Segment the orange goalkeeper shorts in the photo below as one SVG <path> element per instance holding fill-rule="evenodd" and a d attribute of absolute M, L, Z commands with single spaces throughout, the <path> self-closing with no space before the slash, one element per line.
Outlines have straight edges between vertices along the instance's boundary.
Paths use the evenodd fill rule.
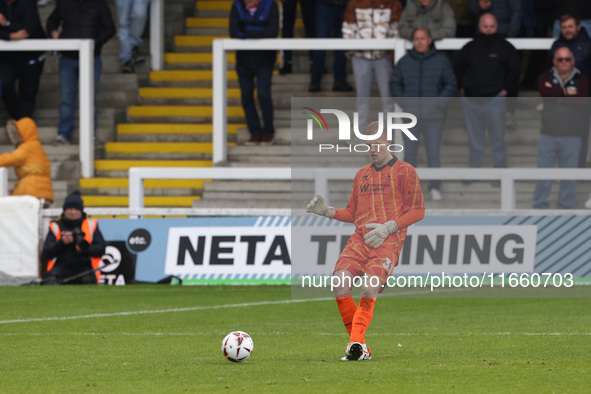
<path fill-rule="evenodd" d="M 363 237 L 356 232 L 348 241 L 343 251 L 338 258 L 334 271 L 345 270 L 356 276 L 362 276 L 365 274 L 378 277 L 383 285 L 392 274 L 394 267 L 398 265 L 398 259 L 402 245 L 395 245 L 391 242 L 389 243 L 385 242 L 379 247 L 375 249 L 365 244 Z"/>

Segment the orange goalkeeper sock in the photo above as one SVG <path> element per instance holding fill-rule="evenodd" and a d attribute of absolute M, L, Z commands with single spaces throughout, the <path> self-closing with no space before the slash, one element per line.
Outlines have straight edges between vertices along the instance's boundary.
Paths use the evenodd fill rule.
<path fill-rule="evenodd" d="M 350 336 L 351 334 L 353 317 L 357 309 L 357 306 L 351 295 L 351 292 L 342 295 L 336 296 L 336 301 L 344 324 L 347 331 Z"/>
<path fill-rule="evenodd" d="M 373 316 L 374 307 L 375 303 L 375 299 L 371 298 L 360 298 L 359 306 L 356 311 L 353 318 L 350 342 L 358 342 L 364 344 L 366 343 L 365 338 L 365 334 L 368 328 Z"/>

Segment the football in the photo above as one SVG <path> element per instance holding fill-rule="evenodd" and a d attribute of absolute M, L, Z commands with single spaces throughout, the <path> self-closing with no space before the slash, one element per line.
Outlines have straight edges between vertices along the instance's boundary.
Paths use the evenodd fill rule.
<path fill-rule="evenodd" d="M 249 358 L 253 350 L 254 346 L 252 338 L 247 333 L 240 331 L 233 331 L 224 338 L 222 344 L 222 353 L 227 359 L 233 362 L 240 362 Z"/>

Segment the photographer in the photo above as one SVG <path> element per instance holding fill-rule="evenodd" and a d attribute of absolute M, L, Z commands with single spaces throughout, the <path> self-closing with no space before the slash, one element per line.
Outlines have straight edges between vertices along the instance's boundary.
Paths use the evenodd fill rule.
<path fill-rule="evenodd" d="M 100 231 L 96 219 L 88 219 L 83 211 L 83 202 L 79 192 L 75 191 L 66 197 L 63 207 L 63 214 L 59 220 L 50 223 L 50 228 L 43 247 L 43 258 L 49 261 L 47 268 L 47 274 L 42 283 L 47 284 L 97 284 L 100 273 L 98 270 L 101 259 L 105 251 L 106 244 Z"/>

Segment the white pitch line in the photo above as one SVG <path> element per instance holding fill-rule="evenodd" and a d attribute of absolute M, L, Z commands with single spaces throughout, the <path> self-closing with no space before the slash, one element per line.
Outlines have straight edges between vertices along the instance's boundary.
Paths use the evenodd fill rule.
<path fill-rule="evenodd" d="M 287 304 L 296 303 L 334 300 L 334 297 L 324 297 L 326 298 L 295 299 L 276 301 L 267 301 L 247 303 L 231 304 L 206 306 L 202 306 L 156 310 L 132 311 L 125 312 L 105 313 L 84 315 L 57 317 L 36 318 L 26 319 L 0 320 L 0 324 L 24 323 L 33 322 L 72 320 L 106 317 L 139 315 L 144 314 L 151 314 L 189 311 L 218 309 L 240 307 Z M 429 291 L 411 291 L 398 293 L 396 295 L 406 295 L 425 294 Z M 390 296 L 384 296 L 381 298 L 390 298 Z"/>
<path fill-rule="evenodd" d="M 70 316 L 54 317 L 6 320 L 0 320 L 0 324 L 22 323 L 52 321 L 73 320 L 83 319 L 120 316 L 127 316 L 147 314 L 193 311 L 202 310 L 208 310 L 241 307 L 245 307 L 269 305 L 289 304 L 294 303 L 310 302 L 330 300 L 334 300 L 333 296 L 325 298 L 301 299 L 295 299 L 276 301 L 268 301 L 245 303 L 228 304 L 220 305 L 200 306 L 180 308 L 175 308 L 155 310 L 129 311 L 125 312 L 103 313 L 95 314 Z"/>
<path fill-rule="evenodd" d="M 415 336 L 444 336 L 442 335 L 469 336 L 591 336 L 591 332 L 540 332 L 536 333 L 526 332 L 500 332 L 494 333 L 488 332 L 460 334 L 454 332 L 453 334 L 445 333 L 436 334 L 428 333 L 381 332 L 366 333 L 366 336 L 406 336 L 410 337 Z M 132 332 L 110 333 L 95 333 L 84 332 L 68 333 L 54 333 L 41 332 L 37 333 L 0 333 L 0 336 L 70 336 L 74 335 L 79 336 L 200 336 L 213 334 L 211 332 L 185 332 L 181 333 L 169 332 Z M 260 336 L 295 335 L 295 332 L 252 332 L 252 335 Z M 329 332 L 317 332 L 310 335 L 329 336 L 345 336 L 345 333 Z"/>

